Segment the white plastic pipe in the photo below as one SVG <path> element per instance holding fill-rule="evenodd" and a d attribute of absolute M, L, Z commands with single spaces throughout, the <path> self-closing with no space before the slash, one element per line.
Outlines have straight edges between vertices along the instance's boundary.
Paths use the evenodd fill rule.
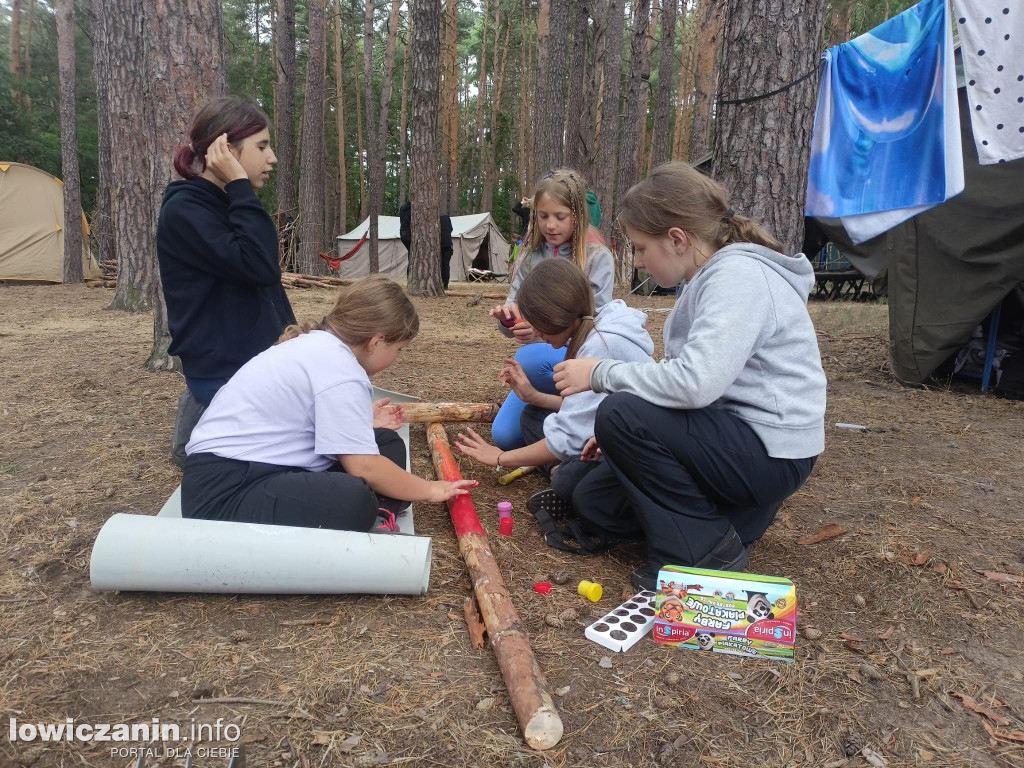
<path fill-rule="evenodd" d="M 90 565 L 91 584 L 97 590 L 280 594 L 427 594 L 432 550 L 431 538 L 144 515 L 115 514 L 104 524 L 93 548 Z"/>

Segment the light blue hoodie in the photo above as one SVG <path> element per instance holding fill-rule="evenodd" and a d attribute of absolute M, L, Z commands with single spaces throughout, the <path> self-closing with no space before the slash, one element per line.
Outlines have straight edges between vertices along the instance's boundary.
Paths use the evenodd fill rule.
<path fill-rule="evenodd" d="M 645 327 L 647 318 L 645 314 L 629 307 L 622 300 L 613 300 L 598 310 L 595 316 L 595 327 L 578 350 L 578 356 L 638 363 L 651 363 L 654 344 Z M 545 439 L 549 450 L 561 460 L 578 459 L 586 442 L 594 433 L 594 423 L 598 406 L 606 395 L 590 391 L 579 393 L 563 398 L 560 410 L 548 416 L 543 424 Z"/>
<path fill-rule="evenodd" d="M 770 457 L 795 459 L 816 456 L 824 450 L 824 417 L 827 388 L 816 337 L 805 303 L 815 282 L 812 266 L 802 254 L 789 257 L 762 246 L 746 243 L 726 246 L 714 254 L 682 288 L 664 329 L 665 360 L 659 363 L 598 362 L 590 382 L 595 392 L 631 392 L 659 406 L 677 409 L 697 409 L 711 406 L 725 408 L 743 419 L 761 439 Z"/>

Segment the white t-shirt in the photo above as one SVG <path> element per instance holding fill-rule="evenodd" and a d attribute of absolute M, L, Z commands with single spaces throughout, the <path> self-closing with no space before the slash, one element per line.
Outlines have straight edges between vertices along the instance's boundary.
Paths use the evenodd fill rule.
<path fill-rule="evenodd" d="M 187 454 L 212 453 L 225 458 L 323 471 L 336 461 L 336 455 L 379 455 L 373 429 L 372 387 L 367 375 L 347 345 L 330 332 L 316 330 L 271 347 L 246 363 L 218 392 L 194 429 L 186 449 Z"/>

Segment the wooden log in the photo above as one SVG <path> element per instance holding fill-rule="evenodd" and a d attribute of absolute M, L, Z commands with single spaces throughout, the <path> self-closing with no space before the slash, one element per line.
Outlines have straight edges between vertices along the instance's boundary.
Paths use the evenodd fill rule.
<path fill-rule="evenodd" d="M 504 300 L 509 292 L 505 291 L 500 293 L 492 291 L 460 291 L 450 290 L 445 293 L 446 297 L 467 298 L 475 298 L 478 294 L 484 299 Z"/>
<path fill-rule="evenodd" d="M 483 649 L 485 645 L 485 638 L 486 628 L 481 618 L 479 609 L 473 596 L 465 597 L 464 604 L 464 614 L 472 647 L 475 649 Z"/>
<path fill-rule="evenodd" d="M 478 518 L 471 496 L 466 494 L 447 501 L 462 556 L 466 563 L 473 585 L 474 593 L 511 701 L 527 743 L 535 749 L 549 749 L 559 742 L 563 734 L 563 724 L 547 689 L 548 685 L 535 659 L 528 636 L 521 623 Z M 442 480 L 455 481 L 463 478 L 454 459 L 443 424 L 433 423 L 427 426 L 427 438 L 436 473 Z"/>
<path fill-rule="evenodd" d="M 498 411 L 499 406 L 491 403 L 418 403 L 414 402 L 402 404 L 406 421 L 412 423 L 469 422 L 492 422 Z"/>

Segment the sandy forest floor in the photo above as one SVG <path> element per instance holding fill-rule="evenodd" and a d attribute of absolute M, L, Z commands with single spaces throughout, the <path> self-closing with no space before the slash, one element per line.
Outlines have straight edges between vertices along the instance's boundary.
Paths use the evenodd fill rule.
<path fill-rule="evenodd" d="M 867 745 L 889 766 L 1024 766 L 1024 542 L 1020 536 L 1024 495 L 1021 444 L 1023 406 L 962 388 L 906 389 L 887 373 L 887 317 L 885 305 L 812 304 L 829 382 L 827 448 L 807 485 L 789 501 L 751 558 L 751 572 L 788 576 L 797 584 L 802 633 L 794 665 L 661 648 L 647 639 L 622 656 L 584 640 L 582 627 L 621 601 L 638 549 L 619 549 L 585 560 L 546 548 L 524 506 L 528 496 L 543 486 L 536 473 L 501 489 L 492 471 L 463 463 L 464 475 L 483 481 L 475 497 L 485 528 L 496 534 L 495 502 L 510 497 L 519 513 L 513 538 L 491 542 L 565 723 L 565 738 L 550 752 L 535 753 L 523 743 L 492 651 L 471 649 L 461 609 L 469 584 L 444 507 L 418 505 L 416 531 L 434 538 L 431 590 L 426 597 L 256 597 L 97 593 L 88 584 L 91 544 L 104 521 L 118 510 L 155 514 L 180 479 L 166 455 L 181 377 L 142 370 L 151 341 L 151 317 L 104 310 L 113 291 L 80 287 L 0 287 L 0 712 L 21 722 L 125 723 L 158 717 L 164 722 L 237 723 L 251 766 L 641 766 L 868 766 L 861 754 L 844 761 L 844 749 Z M 430 400 L 495 401 L 500 360 L 513 350 L 484 316 L 489 302 L 470 308 L 465 298 L 419 301 L 423 333 L 376 383 Z M 129 766 L 135 761 L 111 757 L 109 745 L 14 743 L 0 739 L 0 766 Z M 606 598 L 595 607 L 566 587 L 541 597 L 530 586 L 560 570 L 604 583 Z M 330 290 L 291 290 L 297 315 L 320 317 L 333 300 Z M 428 477 L 432 469 L 421 426 L 412 427 L 413 470 Z M 846 534 L 811 546 L 796 543 L 830 523 Z M 544 616 L 572 608 L 578 617 L 560 628 L 547 625 Z M 203 703 L 209 697 L 247 697 L 279 704 Z M 633 306 L 669 306 L 670 298 L 635 298 Z M 649 328 L 659 340 L 665 313 L 651 313 Z M 836 430 L 836 421 L 868 425 L 866 433 Z M 227 760 L 205 758 L 193 766 L 224 766 Z"/>

